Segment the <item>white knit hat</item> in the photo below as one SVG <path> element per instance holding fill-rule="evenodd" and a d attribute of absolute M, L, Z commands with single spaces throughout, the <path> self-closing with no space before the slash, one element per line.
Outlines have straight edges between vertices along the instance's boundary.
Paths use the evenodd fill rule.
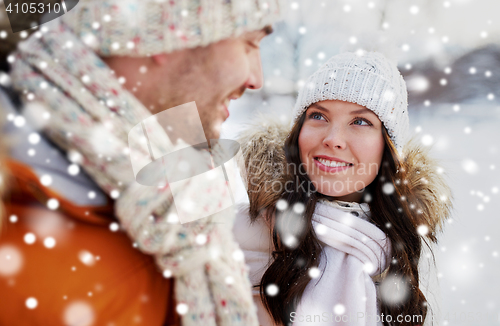
<path fill-rule="evenodd" d="M 98 53 L 104 56 L 115 55 L 124 55 L 137 57 L 170 52 L 181 49 L 202 46 L 250 31 L 257 30 L 271 24 L 279 19 L 283 0 L 231 0 L 212 0 L 206 1 L 190 0 L 80 0 L 77 6 L 60 18 L 81 38 Z"/>
<path fill-rule="evenodd" d="M 305 85 L 299 92 L 291 124 L 293 125 L 310 105 L 320 101 L 329 100 L 339 100 L 358 104 L 371 110 L 377 115 L 384 125 L 397 150 L 400 154 L 408 136 L 409 128 L 409 122 L 406 84 L 396 65 L 379 52 L 368 52 L 362 55 L 347 52 L 332 57 L 317 71 L 307 79 Z"/>

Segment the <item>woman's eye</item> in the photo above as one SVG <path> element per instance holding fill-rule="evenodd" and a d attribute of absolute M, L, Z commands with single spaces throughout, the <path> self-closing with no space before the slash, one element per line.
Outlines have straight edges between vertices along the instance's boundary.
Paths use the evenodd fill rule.
<path fill-rule="evenodd" d="M 366 120 L 361 118 L 356 118 L 358 119 L 355 119 L 353 123 L 356 125 L 364 125 L 369 126 L 372 124 L 370 123 Z"/>
<path fill-rule="evenodd" d="M 317 113 L 311 113 L 310 116 L 310 118 L 317 120 L 321 120 L 323 118 L 321 114 Z"/>

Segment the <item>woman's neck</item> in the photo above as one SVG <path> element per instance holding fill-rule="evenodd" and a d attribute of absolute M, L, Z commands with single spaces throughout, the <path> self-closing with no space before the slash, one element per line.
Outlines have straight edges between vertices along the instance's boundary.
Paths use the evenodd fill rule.
<path fill-rule="evenodd" d="M 362 192 L 356 192 L 343 196 L 336 197 L 323 195 L 326 199 L 331 200 L 336 200 L 340 201 L 351 202 L 361 203 L 363 202 L 362 198 L 363 200 L 364 191 L 360 191 Z"/>

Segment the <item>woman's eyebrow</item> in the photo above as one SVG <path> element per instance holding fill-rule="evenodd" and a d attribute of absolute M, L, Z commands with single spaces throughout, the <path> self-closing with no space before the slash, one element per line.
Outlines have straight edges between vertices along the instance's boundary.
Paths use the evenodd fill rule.
<path fill-rule="evenodd" d="M 329 110 L 320 105 L 316 103 L 315 103 L 310 106 L 313 107 L 314 107 L 320 110 L 325 112 L 329 112 Z"/>
<path fill-rule="evenodd" d="M 367 113 L 373 112 L 372 111 L 366 108 L 363 108 L 355 111 L 351 111 L 350 114 L 353 115 Z"/>
<path fill-rule="evenodd" d="M 372 111 L 367 108 L 363 108 L 353 111 L 350 112 L 350 115 L 362 114 L 367 113 L 373 113 L 373 111 Z M 322 106 L 316 103 L 315 103 L 310 106 L 311 109 L 313 107 L 321 111 L 326 112 L 327 112 L 328 114 L 329 110 Z"/>

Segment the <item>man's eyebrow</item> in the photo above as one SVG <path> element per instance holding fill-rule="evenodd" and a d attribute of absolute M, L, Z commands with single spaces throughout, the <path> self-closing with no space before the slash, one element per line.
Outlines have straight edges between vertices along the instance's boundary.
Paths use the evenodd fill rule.
<path fill-rule="evenodd" d="M 267 25 L 262 29 L 266 35 L 268 35 L 272 33 L 273 33 L 273 27 L 271 25 Z"/>

